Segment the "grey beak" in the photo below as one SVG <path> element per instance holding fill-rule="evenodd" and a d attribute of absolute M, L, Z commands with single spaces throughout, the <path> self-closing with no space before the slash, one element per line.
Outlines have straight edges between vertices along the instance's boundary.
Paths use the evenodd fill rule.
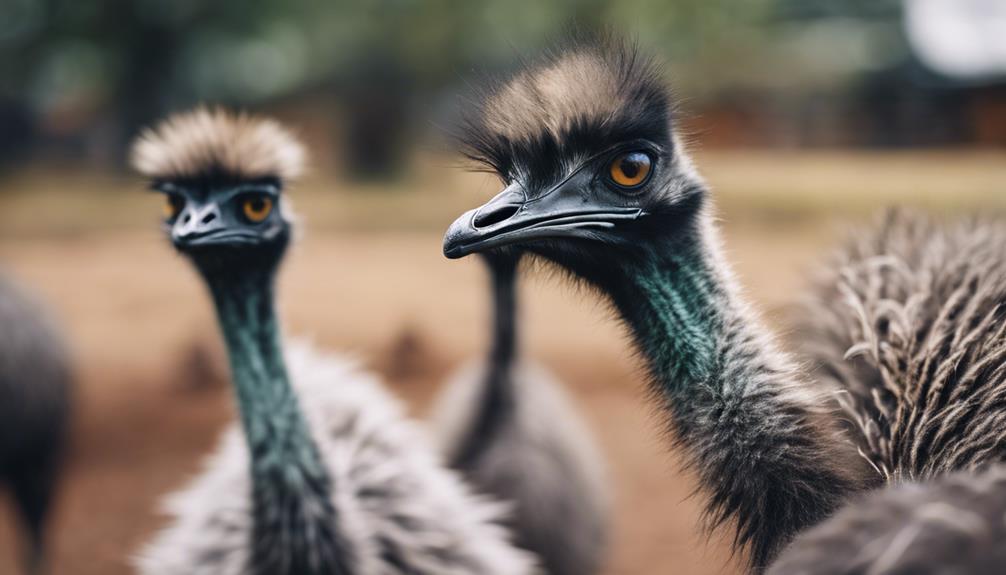
<path fill-rule="evenodd" d="M 589 178 L 573 178 L 541 195 L 530 199 L 522 186 L 516 183 L 510 185 L 494 198 L 479 208 L 466 212 L 452 223 L 445 235 L 443 251 L 446 257 L 453 259 L 490 249 L 538 239 L 561 238 L 597 238 L 598 232 L 615 227 L 619 222 L 635 220 L 644 212 L 638 207 L 626 207 L 602 205 L 589 194 Z"/>
<path fill-rule="evenodd" d="M 214 202 L 201 205 L 188 205 L 176 219 L 171 231 L 172 242 L 177 246 L 183 247 L 193 242 L 219 232 L 225 228 L 218 204 Z"/>

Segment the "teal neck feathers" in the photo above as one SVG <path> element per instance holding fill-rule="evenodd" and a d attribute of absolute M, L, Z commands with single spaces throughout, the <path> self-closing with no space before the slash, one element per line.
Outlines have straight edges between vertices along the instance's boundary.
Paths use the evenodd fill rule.
<path fill-rule="evenodd" d="M 690 465 L 708 494 L 707 517 L 711 526 L 736 523 L 736 543 L 749 549 L 753 570 L 760 571 L 793 535 L 829 515 L 857 485 L 862 466 L 850 444 L 842 439 L 835 422 L 827 413 L 828 403 L 802 379 L 786 356 L 774 349 L 773 341 L 739 297 L 721 258 L 714 228 L 699 223 L 692 233 L 682 233 L 674 241 L 655 239 L 612 267 L 620 275 L 601 283 L 625 319 L 649 367 L 655 393 L 667 410 L 677 443 L 689 456 Z"/>
<path fill-rule="evenodd" d="M 228 351 L 234 387 L 250 455 L 254 523 L 251 559 L 253 572 L 279 574 L 347 573 L 352 558 L 346 545 L 341 545 L 335 532 L 337 515 L 330 498 L 332 482 L 290 382 L 284 361 L 280 332 L 275 311 L 273 270 L 252 270 L 229 273 L 206 274 Z"/>
<path fill-rule="evenodd" d="M 625 297 L 619 304 L 626 316 L 654 376 L 667 394 L 686 393 L 693 384 L 718 385 L 715 376 L 720 358 L 717 354 L 717 341 L 724 328 L 723 316 L 730 302 L 716 276 L 717 272 L 702 256 L 696 246 L 680 246 L 663 253 L 653 252 L 638 260 L 629 272 Z"/>

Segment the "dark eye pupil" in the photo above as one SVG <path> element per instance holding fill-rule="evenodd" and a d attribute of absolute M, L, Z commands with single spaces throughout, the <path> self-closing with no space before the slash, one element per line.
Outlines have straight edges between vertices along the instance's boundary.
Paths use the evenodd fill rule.
<path fill-rule="evenodd" d="M 260 198 L 256 198 L 251 201 L 251 209 L 255 212 L 259 212 L 263 210 L 265 206 L 264 201 Z"/>
<path fill-rule="evenodd" d="M 638 175 L 641 169 L 640 163 L 630 158 L 625 158 L 621 164 L 621 170 L 626 177 L 633 179 Z"/>
<path fill-rule="evenodd" d="M 639 152 L 634 152 L 626 155 L 621 159 L 619 166 L 624 176 L 629 179 L 635 179 L 644 175 L 649 163 L 649 159 L 646 154 Z"/>

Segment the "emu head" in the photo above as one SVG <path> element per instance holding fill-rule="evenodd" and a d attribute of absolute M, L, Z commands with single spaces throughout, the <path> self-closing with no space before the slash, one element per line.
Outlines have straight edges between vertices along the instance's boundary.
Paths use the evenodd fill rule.
<path fill-rule="evenodd" d="M 176 248 L 190 257 L 200 266 L 276 264 L 289 242 L 292 222 L 283 197 L 283 188 L 300 174 L 305 154 L 302 145 L 276 121 L 218 110 L 198 109 L 174 115 L 142 133 L 132 148 L 132 164 L 136 170 L 151 180 L 151 189 L 165 196 L 165 229 Z"/>
<path fill-rule="evenodd" d="M 559 52 L 522 71 L 487 94 L 466 123 L 461 136 L 464 154 L 501 178 L 504 189 L 485 205 L 464 214 L 449 227 L 444 240 L 444 255 L 454 259 L 476 252 L 512 249 L 527 250 L 557 262 L 588 277 L 617 258 L 630 256 L 656 237 L 686 239 L 702 207 L 705 189 L 674 132 L 671 96 L 653 60 L 639 54 L 634 47 L 613 40 L 594 44 L 580 44 Z"/>

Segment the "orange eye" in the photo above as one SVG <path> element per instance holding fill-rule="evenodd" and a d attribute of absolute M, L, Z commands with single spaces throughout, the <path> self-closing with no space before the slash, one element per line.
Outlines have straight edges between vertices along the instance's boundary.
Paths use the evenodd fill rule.
<path fill-rule="evenodd" d="M 178 217 L 184 207 L 185 200 L 181 196 L 174 194 L 166 194 L 163 209 L 165 220 L 172 221 Z"/>
<path fill-rule="evenodd" d="M 259 223 L 263 221 L 268 217 L 272 210 L 273 204 L 272 199 L 264 195 L 257 195 L 245 199 L 242 203 L 242 210 L 245 217 L 252 223 Z"/>
<path fill-rule="evenodd" d="M 618 155 L 611 163 L 609 167 L 609 174 L 612 181 L 617 185 L 624 188 L 634 188 L 643 184 L 647 179 L 651 171 L 652 161 L 648 154 L 636 151 Z"/>

